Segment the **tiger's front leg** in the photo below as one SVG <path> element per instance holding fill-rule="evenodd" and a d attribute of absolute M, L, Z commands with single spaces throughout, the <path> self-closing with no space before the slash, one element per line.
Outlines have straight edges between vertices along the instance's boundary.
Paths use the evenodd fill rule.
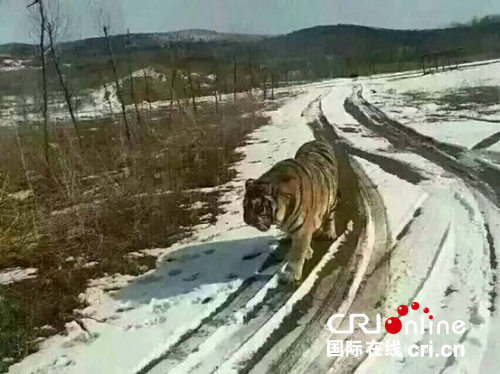
<path fill-rule="evenodd" d="M 310 246 L 314 229 L 311 225 L 304 225 L 304 227 L 292 235 L 292 245 L 289 254 L 289 258 L 287 266 L 281 275 L 287 282 L 299 282 L 302 277 L 302 272 L 305 260 L 312 257 L 312 250 Z"/>

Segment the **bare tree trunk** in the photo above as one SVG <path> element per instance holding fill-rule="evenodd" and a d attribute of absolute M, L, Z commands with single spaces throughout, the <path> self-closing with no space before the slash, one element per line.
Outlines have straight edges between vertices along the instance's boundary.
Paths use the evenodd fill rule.
<path fill-rule="evenodd" d="M 124 101 L 123 92 L 119 82 L 114 56 L 112 49 L 111 44 L 108 33 L 108 27 L 104 24 L 103 30 L 106 41 L 107 46 L 113 73 L 114 77 L 117 94 L 119 100 L 121 104 L 122 110 L 122 114 L 124 121 L 125 132 L 129 148 L 132 148 L 132 142 L 130 129 L 126 113 L 126 109 Z"/>
<path fill-rule="evenodd" d="M 48 134 L 48 99 L 47 78 L 46 71 L 45 48 L 45 39 L 46 21 L 45 12 L 42 0 L 37 0 L 28 6 L 29 7 L 38 4 L 39 13 L 40 17 L 40 40 L 39 45 L 42 69 L 42 88 L 43 102 L 42 107 L 43 121 L 43 125 L 44 157 L 47 169 L 47 175 L 51 174 L 50 173 L 49 147 Z"/>
<path fill-rule="evenodd" d="M 275 73 L 271 74 L 271 100 L 274 100 L 274 94 L 275 78 L 275 74 L 273 74 Z"/>
<path fill-rule="evenodd" d="M 55 49 L 54 40 L 54 31 L 53 26 L 49 21 L 47 24 L 47 31 L 49 38 L 49 47 L 52 59 L 58 76 L 59 82 L 62 88 L 64 96 L 68 109 L 77 137 L 80 150 L 81 151 L 83 150 L 82 145 L 78 122 L 75 115 L 73 106 L 71 100 L 71 95 L 69 91 L 63 76 L 60 66 L 59 60 Z"/>
<path fill-rule="evenodd" d="M 173 107 L 175 92 L 174 88 L 178 72 L 177 71 L 177 46 L 175 46 L 174 49 L 174 61 L 171 78 L 170 97 L 170 110 L 169 117 L 170 121 L 172 119 Z M 179 110 L 182 111 L 182 107 L 181 106 L 180 101 L 177 97 L 177 101 L 179 108 Z"/>
<path fill-rule="evenodd" d="M 218 73 L 215 73 L 215 75 L 213 91 L 215 99 L 216 114 L 217 113 L 219 112 L 219 108 L 218 91 L 217 93 L 218 89 L 219 77 Z"/>
<path fill-rule="evenodd" d="M 173 109 L 174 97 L 175 93 L 174 91 L 174 87 L 176 76 L 176 68 L 174 67 L 172 71 L 171 81 L 170 94 L 170 109 L 169 118 L 171 121 L 172 117 Z"/>
<path fill-rule="evenodd" d="M 145 83 L 146 97 L 147 101 L 148 101 L 150 113 L 152 110 L 152 105 L 150 91 L 148 76 L 147 75 L 146 70 L 144 70 L 143 73 Z"/>
<path fill-rule="evenodd" d="M 233 56 L 234 63 L 233 76 L 233 97 L 235 102 L 236 102 L 237 96 L 236 92 L 237 78 L 237 58 L 236 54 L 234 55 Z"/>
<path fill-rule="evenodd" d="M 267 75 L 265 70 L 264 69 L 263 76 L 263 81 L 262 88 L 263 96 L 263 100 L 266 100 L 267 96 Z"/>
<path fill-rule="evenodd" d="M 134 106 L 136 114 L 137 122 L 138 123 L 141 128 L 142 126 L 142 122 L 135 94 L 134 80 L 133 78 L 132 59 L 132 55 L 130 39 L 130 33 L 128 28 L 127 30 L 127 48 L 129 49 L 128 60 L 129 77 L 130 83 L 131 96 Z"/>
<path fill-rule="evenodd" d="M 181 102 L 179 97 L 177 95 L 176 100 L 176 101 L 178 105 L 179 111 L 182 113 L 183 110 Z"/>
<path fill-rule="evenodd" d="M 195 92 L 193 82 L 189 65 L 189 62 L 187 65 L 188 81 L 188 83 L 192 100 L 193 108 L 193 109 L 196 114 L 197 110 L 197 107 L 195 97 Z"/>
<path fill-rule="evenodd" d="M 250 77 L 249 88 L 249 93 L 252 98 L 253 92 L 253 88 L 254 80 L 253 76 L 252 59 L 252 54 L 250 48 L 249 51 L 249 62 L 248 60 L 249 66 L 249 73 Z"/>
<path fill-rule="evenodd" d="M 111 116 L 114 118 L 114 113 L 110 97 L 111 97 L 111 94 L 109 90 L 108 89 L 107 85 L 104 80 L 101 73 L 99 73 L 99 77 L 101 82 L 102 82 L 105 94 L 105 99 L 108 104 L 110 111 Z"/>

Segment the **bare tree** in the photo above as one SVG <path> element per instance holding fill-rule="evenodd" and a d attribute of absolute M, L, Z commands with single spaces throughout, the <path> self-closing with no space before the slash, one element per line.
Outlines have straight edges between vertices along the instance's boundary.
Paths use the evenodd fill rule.
<path fill-rule="evenodd" d="M 149 83 L 149 79 L 146 68 L 143 71 L 143 75 L 145 86 L 146 95 L 146 99 L 149 105 L 149 110 L 151 113 L 152 109 L 152 105 L 150 89 Z"/>
<path fill-rule="evenodd" d="M 132 149 L 132 139 L 130 127 L 126 111 L 123 86 L 120 82 L 117 70 L 117 65 L 112 47 L 109 32 L 110 34 L 111 17 L 118 25 L 121 17 L 120 2 L 116 0 L 108 0 L 104 1 L 88 0 L 89 7 L 95 18 L 96 25 L 100 32 L 102 32 L 104 37 L 109 58 L 109 63 L 111 67 L 116 91 L 116 95 L 121 106 L 121 114 L 123 118 L 124 131 L 128 147 Z"/>
<path fill-rule="evenodd" d="M 127 44 L 126 48 L 127 48 L 129 52 L 128 55 L 128 67 L 129 71 L 130 89 L 131 98 L 133 102 L 136 114 L 137 122 L 142 128 L 142 122 L 139 111 L 135 94 L 134 79 L 133 75 L 132 62 L 132 49 L 130 38 L 130 33 L 128 28 L 127 30 Z"/>
<path fill-rule="evenodd" d="M 49 174 L 50 170 L 49 150 L 48 129 L 48 99 L 47 76 L 45 55 L 46 53 L 45 37 L 46 31 L 46 18 L 45 9 L 42 0 L 35 0 L 34 2 L 28 5 L 28 9 L 37 4 L 39 17 L 38 23 L 39 29 L 39 48 L 42 71 L 42 97 L 43 95 L 42 104 L 43 126 L 44 157 L 47 168 L 47 174 Z"/>
<path fill-rule="evenodd" d="M 249 93 L 252 98 L 253 93 L 253 89 L 254 79 L 253 75 L 252 56 L 252 51 L 249 47 L 248 54 L 248 63 L 250 80 L 249 85 Z"/>
<path fill-rule="evenodd" d="M 58 78 L 70 116 L 71 120 L 73 124 L 78 141 L 79 148 L 82 150 L 82 145 L 78 122 L 75 113 L 74 107 L 72 101 L 72 95 L 69 91 L 67 82 L 65 81 L 60 62 L 56 49 L 57 40 L 60 36 L 61 31 L 64 27 L 65 21 L 61 15 L 59 9 L 59 2 L 55 1 L 55 7 L 51 8 L 46 21 L 46 30 L 49 40 L 49 52 L 57 74 Z"/>
<path fill-rule="evenodd" d="M 215 99 L 215 105 L 216 113 L 220 112 L 219 111 L 219 99 L 218 95 L 219 83 L 219 70 L 217 64 L 216 64 L 214 69 L 213 78 L 213 86 L 212 88 Z"/>
<path fill-rule="evenodd" d="M 237 98 L 236 90 L 237 80 L 237 57 L 235 53 L 233 56 L 234 63 L 233 74 L 233 96 L 235 102 Z"/>
<path fill-rule="evenodd" d="M 102 29 L 105 38 L 111 65 L 115 82 L 117 96 L 121 104 L 125 130 L 125 133 L 127 140 L 128 145 L 131 149 L 132 143 L 131 134 L 125 107 L 123 91 L 119 81 L 115 60 L 109 36 L 109 27 L 107 24 L 103 24 Z"/>
<path fill-rule="evenodd" d="M 271 100 L 274 100 L 274 96 L 275 80 L 276 78 L 274 73 L 272 73 L 271 76 Z"/>
<path fill-rule="evenodd" d="M 197 108 L 195 96 L 195 91 L 193 82 L 192 75 L 190 68 L 189 57 L 189 44 L 187 45 L 186 58 L 186 65 L 188 77 L 188 86 L 189 88 L 192 101 L 193 109 L 195 113 L 197 112 Z"/>
<path fill-rule="evenodd" d="M 103 85 L 104 91 L 104 98 L 106 101 L 108 103 L 111 116 L 114 117 L 114 113 L 112 104 L 111 99 L 111 94 L 108 88 L 106 83 L 103 78 L 101 72 L 99 72 L 99 78 Z"/>
<path fill-rule="evenodd" d="M 265 66 L 263 69 L 262 86 L 263 100 L 266 100 L 267 96 L 267 71 Z"/>
<path fill-rule="evenodd" d="M 195 97 L 196 97 L 193 80 L 192 78 L 192 74 L 190 70 L 189 64 L 187 65 L 188 83 L 189 89 L 193 107 L 194 112 L 197 112 L 197 106 Z"/>
<path fill-rule="evenodd" d="M 177 43 L 175 43 L 173 47 L 173 60 L 171 76 L 170 97 L 170 110 L 169 117 L 170 121 L 172 119 L 173 107 L 173 103 L 175 99 L 176 95 L 175 90 L 175 85 L 176 79 L 178 75 L 178 62 L 177 47 Z M 182 113 L 182 107 L 179 99 L 177 96 L 177 101 L 180 113 L 181 111 Z"/>

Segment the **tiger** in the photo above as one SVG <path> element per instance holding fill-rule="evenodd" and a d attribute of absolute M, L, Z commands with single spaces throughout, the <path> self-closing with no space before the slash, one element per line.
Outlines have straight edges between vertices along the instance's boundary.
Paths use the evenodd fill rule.
<path fill-rule="evenodd" d="M 245 183 L 245 193 L 243 203 L 243 217 L 245 223 L 263 232 L 268 231 L 273 225 L 285 233 L 291 241 L 287 267 L 278 275 L 287 282 L 300 282 L 305 260 L 312 258 L 313 254 L 311 243 L 313 237 L 321 237 L 325 239 L 332 240 L 337 237 L 335 227 L 335 212 L 340 200 L 338 162 L 334 149 L 327 142 L 320 140 L 315 140 L 303 144 L 296 153 L 295 157 L 280 161 L 258 179 L 248 179 Z"/>

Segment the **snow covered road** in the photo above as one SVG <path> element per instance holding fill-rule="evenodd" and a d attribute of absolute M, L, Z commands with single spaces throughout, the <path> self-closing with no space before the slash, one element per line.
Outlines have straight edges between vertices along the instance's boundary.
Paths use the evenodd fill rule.
<path fill-rule="evenodd" d="M 168 249 L 161 249 L 157 268 L 136 279 L 115 276 L 95 282 L 85 295 L 91 306 L 80 312 L 79 324 L 68 326 L 68 335 L 49 338 L 38 352 L 10 368 L 10 373 L 122 373 L 129 374 L 190 373 L 456 373 L 495 373 L 499 365 L 500 331 L 497 258 L 500 245 L 500 170 L 459 144 L 448 144 L 392 118 L 363 95 L 374 87 L 395 84 L 395 79 L 408 78 L 425 84 L 430 79 L 413 72 L 352 80 L 341 79 L 294 87 L 292 97 L 286 97 L 278 111 L 270 112 L 271 124 L 257 130 L 243 150 L 246 156 L 237 166 L 238 179 L 225 186 L 226 213 L 220 217 L 216 225 L 200 227 L 195 238 Z M 315 243 L 315 257 L 305 265 L 307 277 L 297 289 L 278 284 L 275 273 L 285 264 L 286 245 L 279 243 L 280 234 L 274 231 L 263 235 L 242 223 L 242 197 L 245 179 L 258 176 L 279 160 L 293 156 L 301 144 L 316 137 L 325 139 L 335 145 L 341 167 L 342 204 L 339 208 L 337 231 L 345 233 L 333 243 Z M 356 328 L 352 333 L 334 333 L 325 327 L 332 314 L 345 314 L 346 318 L 338 320 L 338 330 L 348 330 L 349 314 L 367 314 L 372 329 L 378 313 L 385 319 L 397 316 L 398 305 L 409 305 L 415 301 L 429 309 L 435 321 L 464 321 L 467 329 L 461 334 L 437 335 L 427 328 L 414 333 L 392 336 L 383 330 L 371 336 Z M 396 337 L 400 340 L 402 356 L 375 356 L 366 354 L 327 357 L 327 341 L 358 342 L 364 346 L 372 340 L 385 344 Z M 444 345 L 463 345 L 465 357 L 412 357 L 407 354 L 409 345 L 428 345 L 431 340 L 436 347 Z M 474 66 L 458 73 L 466 77 L 500 73 L 500 64 Z M 419 321 L 423 313 L 419 310 L 400 317 L 402 322 Z"/>

